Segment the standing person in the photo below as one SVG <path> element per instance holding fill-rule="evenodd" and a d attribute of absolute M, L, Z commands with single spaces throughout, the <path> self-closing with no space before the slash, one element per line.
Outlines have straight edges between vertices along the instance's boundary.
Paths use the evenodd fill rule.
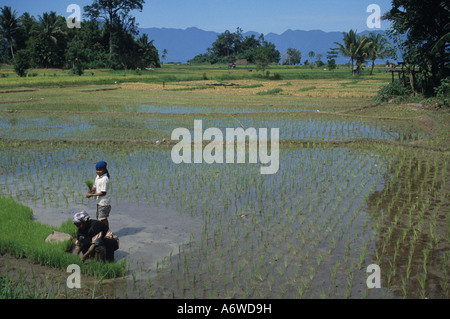
<path fill-rule="evenodd" d="M 99 161 L 96 165 L 96 176 L 93 187 L 90 191 L 86 196 L 88 198 L 96 196 L 97 208 L 97 213 L 96 218 L 105 223 L 109 228 L 109 223 L 108 218 L 111 210 L 110 183 L 110 176 L 107 167 L 107 163 L 103 161 Z"/>

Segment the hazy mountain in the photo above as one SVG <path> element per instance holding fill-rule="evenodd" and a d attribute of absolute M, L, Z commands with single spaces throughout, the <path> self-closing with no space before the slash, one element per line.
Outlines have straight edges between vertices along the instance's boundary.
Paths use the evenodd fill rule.
<path fill-rule="evenodd" d="M 185 29 L 161 28 L 140 28 L 140 34 L 146 33 L 150 39 L 155 41 L 153 43 L 158 50 L 161 57 L 164 49 L 166 49 L 168 53 L 165 61 L 161 62 L 180 62 L 184 63 L 198 54 L 205 53 L 208 47 L 216 40 L 218 33 L 211 31 L 205 31 L 194 27 Z"/>
<path fill-rule="evenodd" d="M 153 41 L 161 56 L 164 49 L 168 51 L 165 62 L 180 62 L 184 63 L 195 56 L 206 52 L 217 38 L 219 33 L 211 31 L 206 31 L 193 27 L 185 29 L 161 28 L 141 28 L 139 32 L 148 34 L 149 39 L 155 40 Z M 308 53 L 312 51 L 323 56 L 322 61 L 326 62 L 327 51 L 332 47 L 336 47 L 335 42 L 342 42 L 343 32 L 327 32 L 316 30 L 306 31 L 290 29 L 281 34 L 270 33 L 264 36 L 265 40 L 274 43 L 282 56 L 288 48 L 294 48 L 299 50 L 302 54 L 302 63 L 309 58 Z M 336 62 L 341 63 L 349 62 L 347 57 L 339 57 Z M 244 37 L 254 34 L 258 37 L 260 33 L 251 31 L 243 33 Z M 385 32 L 384 31 L 366 31 L 360 33 L 367 34 L 370 32 L 383 33 Z M 229 30 L 233 32 L 236 30 Z"/>

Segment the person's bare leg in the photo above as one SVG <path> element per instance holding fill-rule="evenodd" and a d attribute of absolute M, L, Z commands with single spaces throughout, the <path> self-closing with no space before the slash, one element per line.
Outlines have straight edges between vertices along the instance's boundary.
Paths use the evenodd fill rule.
<path fill-rule="evenodd" d="M 99 261 L 105 261 L 106 259 L 106 252 L 104 251 L 102 252 L 96 252 L 94 258 Z"/>

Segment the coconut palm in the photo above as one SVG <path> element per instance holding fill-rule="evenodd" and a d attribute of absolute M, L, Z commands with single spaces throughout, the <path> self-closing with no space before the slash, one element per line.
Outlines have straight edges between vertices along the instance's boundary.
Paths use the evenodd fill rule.
<path fill-rule="evenodd" d="M 57 16 L 55 11 L 49 12 L 51 13 L 46 12 L 39 16 L 39 22 L 36 27 L 32 32 L 36 39 L 34 49 L 41 64 L 47 67 L 61 64 L 63 57 L 63 50 L 59 41 L 63 39 L 67 34 L 65 20 L 62 16 Z"/>
<path fill-rule="evenodd" d="M 384 59 L 393 56 L 393 50 L 391 46 L 388 42 L 385 36 L 381 34 L 370 33 L 368 37 L 367 53 L 368 57 L 372 62 L 371 73 L 372 76 L 376 58 L 377 59 Z"/>
<path fill-rule="evenodd" d="M 310 51 L 308 54 L 308 55 L 310 59 L 310 66 L 312 70 L 314 63 L 312 60 L 314 58 L 315 54 L 315 53 L 314 51 Z"/>
<path fill-rule="evenodd" d="M 45 12 L 42 16 L 39 16 L 39 28 L 38 32 L 43 35 L 46 40 L 48 44 L 52 43 L 56 45 L 59 37 L 68 34 L 64 30 L 64 20 L 60 19 L 56 14 L 57 13 L 53 11 L 49 13 Z"/>
<path fill-rule="evenodd" d="M 10 50 L 12 59 L 14 60 L 14 51 L 13 46 L 14 48 L 15 37 L 19 30 L 20 26 L 19 21 L 17 17 L 17 10 L 11 11 L 11 7 L 5 6 L 1 9 L 0 22 L 0 36 L 6 39 L 9 45 Z"/>
<path fill-rule="evenodd" d="M 148 35 L 144 33 L 140 38 L 138 38 L 136 42 L 138 50 L 138 57 L 139 61 L 137 66 L 143 69 L 150 66 L 154 66 L 159 67 L 160 63 L 159 62 L 158 52 L 153 43 L 155 40 L 149 40 Z"/>
<path fill-rule="evenodd" d="M 343 44 L 335 42 L 336 45 L 338 45 L 338 50 L 345 56 L 350 57 L 352 68 L 352 75 L 355 75 L 354 62 L 357 61 L 361 64 L 367 54 L 366 50 L 369 43 L 368 38 L 364 35 L 358 36 L 355 30 L 350 30 L 347 34 L 344 31 Z"/>

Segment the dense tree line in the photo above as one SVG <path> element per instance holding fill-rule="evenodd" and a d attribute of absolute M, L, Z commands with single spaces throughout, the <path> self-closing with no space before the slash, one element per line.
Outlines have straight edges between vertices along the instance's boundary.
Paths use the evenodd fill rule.
<path fill-rule="evenodd" d="M 208 63 L 212 64 L 221 63 L 232 63 L 239 59 L 245 59 L 249 63 L 257 63 L 264 67 L 268 64 L 273 63 L 278 63 L 280 60 L 280 52 L 276 49 L 274 44 L 264 40 L 264 36 L 262 33 L 257 39 L 255 35 L 247 36 L 243 36 L 241 28 L 237 28 L 236 32 L 233 33 L 227 30 L 223 33 L 218 35 L 216 41 L 212 43 L 212 47 L 208 49 L 206 53 L 198 55 L 189 61 L 192 63 Z"/>
<path fill-rule="evenodd" d="M 7 6 L 0 8 L 0 62 L 13 63 L 18 74 L 24 75 L 27 68 L 33 67 L 48 68 L 68 68 L 78 74 L 82 74 L 84 68 L 99 68 L 130 69 L 160 66 L 158 51 L 146 35 L 139 36 L 136 21 L 130 12 L 143 9 L 144 0 L 93 0 L 92 5 L 84 6 L 85 20 L 81 21 L 81 28 L 68 28 L 66 19 L 52 11 L 43 13 L 36 18 L 27 13 L 18 16 L 16 11 Z M 392 8 L 382 17 L 392 22 L 392 28 L 387 32 L 395 50 L 400 52 L 408 74 L 406 81 L 413 91 L 431 95 L 435 93 L 437 88 L 447 83 L 441 91 L 450 92 L 450 9 L 447 1 L 439 0 L 392 0 Z M 235 32 L 226 31 L 219 35 L 207 52 L 196 56 L 189 62 L 194 63 L 232 63 L 239 59 L 246 59 L 248 63 L 257 63 L 263 70 L 268 64 L 281 62 L 280 53 L 273 44 L 264 40 L 264 36 L 243 36 L 242 29 L 238 28 Z M 373 34 L 367 35 L 357 35 L 356 31 L 351 30 L 344 34 L 342 43 L 336 43 L 337 47 L 328 53 L 328 68 L 333 69 L 337 50 L 345 56 L 349 57 L 353 74 L 359 73 L 368 60 L 374 67 L 374 60 L 393 57 L 394 50 L 389 45 L 385 37 Z M 286 52 L 283 64 L 295 65 L 301 62 L 301 52 L 291 48 Z M 303 62 L 313 67 L 314 52 L 309 52 L 309 59 Z M 317 66 L 321 65 L 321 55 L 317 55 Z"/>
<path fill-rule="evenodd" d="M 160 66 L 159 54 L 152 41 L 149 40 L 146 34 L 140 36 L 133 16 L 129 12 L 134 9 L 142 9 L 143 0 L 111 1 L 95 0 L 92 5 L 84 7 L 86 20 L 81 21 L 80 28 L 69 28 L 66 19 L 52 11 L 43 13 L 36 18 L 27 13 L 18 16 L 16 11 L 7 6 L 1 7 L 0 18 L 0 62 L 15 64 L 18 70 L 30 68 L 65 68 L 72 69 L 76 74 L 81 74 L 85 68 L 133 69 Z"/>
<path fill-rule="evenodd" d="M 400 51 L 409 76 L 412 91 L 420 91 L 428 95 L 433 95 L 438 87 L 447 82 L 447 94 L 450 95 L 450 86 L 449 88 L 450 76 L 450 6 L 448 1 L 438 0 L 393 0 L 391 9 L 384 15 L 384 19 L 391 21 L 392 27 L 389 31 L 390 36 L 395 42 Z"/>

